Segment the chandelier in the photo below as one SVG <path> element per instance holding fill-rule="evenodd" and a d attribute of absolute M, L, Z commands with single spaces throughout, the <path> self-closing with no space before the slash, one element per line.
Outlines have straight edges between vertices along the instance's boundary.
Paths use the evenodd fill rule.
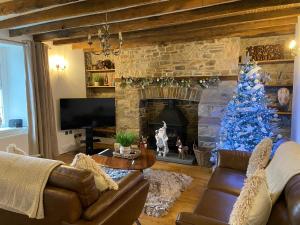
<path fill-rule="evenodd" d="M 100 45 L 101 49 L 100 53 L 92 53 L 96 55 L 100 55 L 102 54 L 107 57 L 108 56 L 112 54 L 112 55 L 117 56 L 121 53 L 121 48 L 123 43 L 123 39 L 122 34 L 120 31 L 118 34 L 118 38 L 119 44 L 118 48 L 114 49 L 112 47 L 110 42 L 111 36 L 111 35 L 109 32 L 109 26 L 107 18 L 107 12 L 106 15 L 106 20 L 105 24 L 101 27 L 99 28 L 97 36 L 100 42 Z M 90 47 L 90 50 L 93 43 L 91 34 L 88 34 L 88 43 Z"/>

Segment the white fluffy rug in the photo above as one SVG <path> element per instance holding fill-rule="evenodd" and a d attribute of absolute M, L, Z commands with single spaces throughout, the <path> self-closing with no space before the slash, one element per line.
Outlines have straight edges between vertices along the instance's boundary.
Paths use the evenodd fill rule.
<path fill-rule="evenodd" d="M 166 171 L 158 170 L 146 169 L 144 173 L 145 178 L 149 181 L 150 187 L 146 202 L 144 208 L 145 213 L 150 216 L 159 217 L 163 216 L 167 214 L 169 209 L 172 207 L 176 200 L 187 187 L 189 186 L 193 179 L 191 177 L 181 173 L 170 172 Z"/>

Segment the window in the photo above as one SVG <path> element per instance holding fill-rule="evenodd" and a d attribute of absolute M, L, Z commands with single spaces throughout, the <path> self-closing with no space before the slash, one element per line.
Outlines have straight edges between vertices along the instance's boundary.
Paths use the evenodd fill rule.
<path fill-rule="evenodd" d="M 22 121 L 22 127 L 28 127 L 27 118 L 27 106 L 26 93 L 25 70 L 24 51 L 23 46 L 16 45 L 3 43 L 0 43 L 0 127 L 0 131 L 7 130 L 12 127 L 14 127 L 13 121 Z"/>

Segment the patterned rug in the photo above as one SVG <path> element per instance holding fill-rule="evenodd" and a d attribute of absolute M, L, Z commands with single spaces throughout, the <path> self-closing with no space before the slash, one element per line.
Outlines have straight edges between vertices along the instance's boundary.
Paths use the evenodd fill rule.
<path fill-rule="evenodd" d="M 160 217 L 166 215 L 175 202 L 180 196 L 181 192 L 185 191 L 192 181 L 193 180 L 191 177 L 181 173 L 170 172 L 161 170 L 156 170 L 148 169 L 144 171 L 145 178 L 149 181 L 150 185 L 149 191 L 146 202 L 144 207 L 144 211 L 147 215 L 156 217 Z M 119 170 L 104 168 L 105 170 L 113 179 L 118 180 L 127 175 L 130 171 Z"/>

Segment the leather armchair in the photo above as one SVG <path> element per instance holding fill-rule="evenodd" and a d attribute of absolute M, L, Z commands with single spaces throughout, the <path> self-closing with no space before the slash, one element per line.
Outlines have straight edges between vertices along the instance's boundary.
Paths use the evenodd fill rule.
<path fill-rule="evenodd" d="M 100 193 L 96 188 L 94 178 L 90 172 L 66 166 L 60 166 L 52 171 L 44 192 L 44 206 L 45 218 L 41 220 L 30 219 L 26 216 L 0 209 L 0 218 L 1 224 L 18 225 L 97 225 L 119 225 L 121 220 L 123 225 L 132 225 L 139 217 L 142 211 L 148 192 L 149 184 L 140 172 L 133 172 L 119 182 L 119 191 L 110 190 Z"/>

